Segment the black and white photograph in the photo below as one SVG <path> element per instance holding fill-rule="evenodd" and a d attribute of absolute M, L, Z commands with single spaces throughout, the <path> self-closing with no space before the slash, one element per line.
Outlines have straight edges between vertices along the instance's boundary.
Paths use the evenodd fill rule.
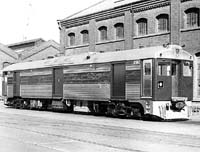
<path fill-rule="evenodd" d="M 0 28 L 0 152 L 200 152 L 200 0 L 78 0 L 6 0 L 0 4 L 1 23 Z"/>

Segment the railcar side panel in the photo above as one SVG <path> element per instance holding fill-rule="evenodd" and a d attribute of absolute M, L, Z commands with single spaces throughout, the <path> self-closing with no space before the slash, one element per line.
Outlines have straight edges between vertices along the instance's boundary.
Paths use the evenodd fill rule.
<path fill-rule="evenodd" d="M 200 62 L 199 64 L 200 60 L 199 58 L 198 60 L 198 64 L 197 67 L 198 65 L 197 70 L 197 83 L 196 81 L 197 89 L 197 97 L 200 101 Z"/>
<path fill-rule="evenodd" d="M 194 57 L 193 68 L 193 101 L 200 101 L 200 76 L 199 78 L 200 74 L 200 68 L 199 57 Z"/>
<path fill-rule="evenodd" d="M 68 99 L 72 99 L 95 100 L 104 100 L 108 101 L 109 98 L 110 100 L 110 65 L 108 64 L 95 64 L 93 65 L 89 65 L 75 66 L 65 67 L 64 70 L 64 81 L 63 92 L 63 96 Z"/>
<path fill-rule="evenodd" d="M 13 85 L 8 84 L 7 89 L 7 97 L 10 98 L 14 97 L 13 94 Z"/>
<path fill-rule="evenodd" d="M 51 98 L 52 96 L 52 70 L 50 69 L 37 69 L 39 70 L 35 70 L 21 71 L 20 74 L 21 79 L 20 86 L 20 94 L 22 98 Z"/>
<path fill-rule="evenodd" d="M 190 102 L 193 98 L 193 76 L 192 78 L 193 74 L 193 63 L 189 61 L 182 61 L 181 64 L 182 67 L 181 68 L 182 70 L 180 80 L 180 84 L 179 84 L 181 89 L 180 90 L 180 96 L 185 97 L 187 97 Z"/>
<path fill-rule="evenodd" d="M 52 94 L 52 85 L 48 84 L 49 85 L 43 85 L 37 84 L 39 85 L 21 85 L 20 91 L 21 93 L 21 97 L 26 98 L 51 98 Z"/>
<path fill-rule="evenodd" d="M 140 99 L 141 91 L 140 92 L 141 88 L 141 68 L 140 61 L 138 60 L 136 61 L 130 61 L 126 63 L 126 98 L 127 100 L 131 100 L 133 99 L 138 100 Z"/>
<path fill-rule="evenodd" d="M 108 101 L 108 100 L 110 97 L 110 84 L 64 84 L 64 97 L 69 99 L 86 100 L 99 100 Z"/>

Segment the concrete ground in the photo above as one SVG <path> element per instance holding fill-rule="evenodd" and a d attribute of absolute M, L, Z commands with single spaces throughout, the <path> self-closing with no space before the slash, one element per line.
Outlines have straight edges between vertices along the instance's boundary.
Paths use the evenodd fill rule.
<path fill-rule="evenodd" d="M 161 152 L 195 152 L 200 151 L 200 115 L 196 113 L 193 115 L 189 121 L 165 122 L 156 122 L 125 119 L 119 119 L 86 115 L 70 114 L 28 110 L 14 109 L 6 107 L 1 103 L 0 106 L 0 152 L 75 152 Z"/>

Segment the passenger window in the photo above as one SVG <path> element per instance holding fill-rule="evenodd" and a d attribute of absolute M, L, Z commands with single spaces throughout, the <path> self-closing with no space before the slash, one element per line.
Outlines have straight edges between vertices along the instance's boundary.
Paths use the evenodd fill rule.
<path fill-rule="evenodd" d="M 170 76 L 171 68 L 169 63 L 159 63 L 158 68 L 158 75 L 161 76 Z"/>
<path fill-rule="evenodd" d="M 192 64 L 189 62 L 184 62 L 183 65 L 183 76 L 189 77 L 192 76 Z"/>

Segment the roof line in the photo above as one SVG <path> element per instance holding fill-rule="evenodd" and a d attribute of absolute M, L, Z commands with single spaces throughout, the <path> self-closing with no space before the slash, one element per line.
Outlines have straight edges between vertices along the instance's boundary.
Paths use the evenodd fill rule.
<path fill-rule="evenodd" d="M 18 59 L 18 57 L 17 57 L 17 53 L 13 52 L 13 50 L 2 44 L 0 44 L 2 46 L 0 49 L 2 53 L 3 52 L 5 54 L 13 58 L 13 59 Z M 12 52 L 12 53 L 10 53 L 8 52 L 8 49 L 9 51 Z M 4 48 L 7 50 L 5 51 Z M 2 48 L 2 47 L 4 47 Z M 16 54 L 14 55 L 14 54 Z M 13 53 L 13 54 L 12 53 Z M 16 55 L 16 56 L 15 56 Z"/>
<path fill-rule="evenodd" d="M 78 14 L 86 10 L 91 8 L 104 2 L 104 1 L 108 1 L 106 0 L 102 0 L 84 9 L 73 14 L 61 20 L 64 21 L 62 20 L 67 20 L 69 18 L 73 17 L 73 16 Z"/>
<path fill-rule="evenodd" d="M 52 45 L 48 45 L 50 46 L 47 46 L 38 51 L 28 55 L 29 56 L 26 56 L 22 59 L 24 60 L 32 56 L 33 56 L 38 53 L 41 52 L 46 49 L 50 47 L 52 47 L 58 50 L 59 52 L 59 49 Z"/>
<path fill-rule="evenodd" d="M 17 58 L 10 54 L 6 52 L 2 49 L 0 49 L 4 54 L 6 54 L 14 59 L 18 60 L 17 59 Z"/>
<path fill-rule="evenodd" d="M 35 42 L 40 40 L 45 41 L 44 39 L 40 38 L 35 38 L 37 39 L 32 39 L 23 41 L 10 44 L 6 45 L 8 47 L 12 47 L 12 46 L 25 44 Z"/>

